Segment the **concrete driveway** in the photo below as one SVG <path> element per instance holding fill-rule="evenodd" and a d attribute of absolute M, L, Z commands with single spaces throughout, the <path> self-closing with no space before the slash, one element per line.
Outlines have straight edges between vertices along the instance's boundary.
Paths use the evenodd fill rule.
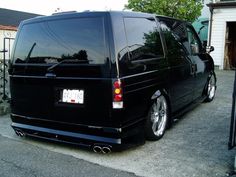
<path fill-rule="evenodd" d="M 36 146 L 40 148 L 81 159 L 107 167 L 133 173 L 138 176 L 169 177 L 175 176 L 178 177 L 187 177 L 192 176 L 201 177 L 226 176 L 227 173 L 233 170 L 234 157 L 236 152 L 235 150 L 228 151 L 227 147 L 229 131 L 232 98 L 232 94 L 234 75 L 234 71 L 217 71 L 218 85 L 216 97 L 214 101 L 210 103 L 203 103 L 198 106 L 178 120 L 172 128 L 166 132 L 165 136 L 161 140 L 154 142 L 146 142 L 145 145 L 130 149 L 123 152 L 112 153 L 107 155 L 96 154 L 92 152 L 83 150 L 73 147 L 56 143 L 51 143 L 24 138 L 20 138 L 16 136 L 10 127 L 10 122 L 9 115 L 0 118 L 0 134 L 5 137 L 18 140 L 22 142 Z"/>

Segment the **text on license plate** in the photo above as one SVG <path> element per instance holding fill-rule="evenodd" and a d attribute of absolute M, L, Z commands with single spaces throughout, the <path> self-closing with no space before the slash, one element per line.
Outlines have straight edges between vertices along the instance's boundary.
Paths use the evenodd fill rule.
<path fill-rule="evenodd" d="M 84 102 L 84 90 L 70 89 L 63 89 L 62 98 L 62 102 L 69 103 L 74 103 L 83 104 Z"/>

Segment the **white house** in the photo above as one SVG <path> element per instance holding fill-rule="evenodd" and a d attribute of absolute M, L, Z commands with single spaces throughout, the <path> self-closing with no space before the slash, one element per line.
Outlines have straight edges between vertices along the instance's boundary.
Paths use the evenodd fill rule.
<path fill-rule="evenodd" d="M 215 62 L 215 65 L 219 67 L 219 69 L 236 69 L 236 0 L 216 0 L 211 3 L 207 4 L 210 10 L 210 22 L 209 29 L 208 42 L 208 46 L 214 46 L 215 49 L 211 54 Z"/>

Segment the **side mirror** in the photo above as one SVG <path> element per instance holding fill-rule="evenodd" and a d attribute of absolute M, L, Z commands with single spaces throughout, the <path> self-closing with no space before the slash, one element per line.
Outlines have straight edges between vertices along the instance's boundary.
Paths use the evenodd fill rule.
<path fill-rule="evenodd" d="M 206 51 L 207 53 L 211 53 L 210 52 L 214 51 L 214 47 L 212 46 L 207 46 Z"/>
<path fill-rule="evenodd" d="M 191 44 L 191 48 L 192 54 L 198 54 L 199 52 L 199 48 L 198 44 Z"/>

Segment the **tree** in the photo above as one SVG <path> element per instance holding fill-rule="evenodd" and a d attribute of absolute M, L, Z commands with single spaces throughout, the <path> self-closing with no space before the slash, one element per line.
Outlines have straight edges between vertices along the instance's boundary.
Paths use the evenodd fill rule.
<path fill-rule="evenodd" d="M 153 13 L 160 15 L 163 15 L 189 21 L 192 22 L 200 16 L 202 7 L 203 7 L 201 0 L 128 0 L 128 4 L 124 6 L 126 9 L 130 9 L 134 11 L 138 11 L 142 12 Z"/>

